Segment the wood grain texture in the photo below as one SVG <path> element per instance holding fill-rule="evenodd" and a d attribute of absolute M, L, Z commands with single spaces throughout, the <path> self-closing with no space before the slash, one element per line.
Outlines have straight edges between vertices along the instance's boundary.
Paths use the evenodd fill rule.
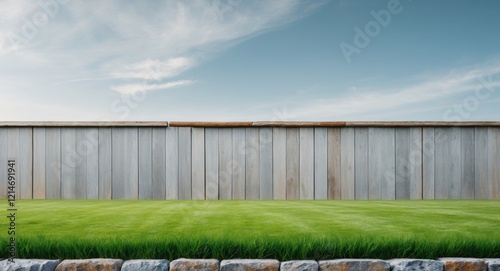
<path fill-rule="evenodd" d="M 460 128 L 435 128 L 435 199 L 454 199 L 459 197 L 461 193 L 461 132 Z"/>
<path fill-rule="evenodd" d="M 112 128 L 112 199 L 138 199 L 139 193 L 139 164 L 138 160 L 139 154 L 139 149 L 138 128 Z"/>
<path fill-rule="evenodd" d="M 87 175 L 87 192 L 86 199 L 99 199 L 99 128 L 85 128 L 85 134 L 87 149 L 86 155 L 87 171 L 86 175 Z M 78 144 L 77 147 L 78 150 Z"/>
<path fill-rule="evenodd" d="M 300 153 L 299 142 L 299 128 L 287 128 L 286 135 L 287 138 L 286 143 L 286 152 L 287 174 L 287 199 L 295 200 L 300 199 L 299 169 L 300 165 L 299 159 Z"/>
<path fill-rule="evenodd" d="M 46 199 L 61 199 L 61 128 L 47 128 L 45 137 L 46 141 L 45 150 L 46 158 L 45 156 L 46 176 L 45 178 L 46 182 L 46 189 L 45 191 Z"/>
<path fill-rule="evenodd" d="M 192 199 L 197 200 L 201 200 L 205 199 L 205 128 L 192 128 L 192 157 L 191 155 L 192 163 Z"/>
<path fill-rule="evenodd" d="M 245 170 L 246 168 L 245 163 L 246 151 L 245 146 L 246 136 L 246 132 L 244 128 L 233 128 L 232 149 L 232 178 L 233 182 L 232 187 L 232 198 L 239 200 L 245 199 L 245 177 L 246 175 Z"/>
<path fill-rule="evenodd" d="M 434 194 L 435 190 L 435 183 L 434 179 L 435 177 L 434 173 L 435 163 L 435 147 L 434 130 L 435 128 L 426 127 L 422 129 L 422 137 L 423 135 L 422 144 L 422 169 L 423 199 L 433 199 L 435 198 Z"/>
<path fill-rule="evenodd" d="M 19 183 L 18 181 L 20 196 L 21 199 L 33 199 L 33 144 L 32 146 L 33 138 L 33 131 L 31 127 L 23 127 L 19 129 L 19 160 L 18 173 Z"/>
<path fill-rule="evenodd" d="M 410 128 L 397 128 L 395 132 L 396 132 L 396 153 L 395 151 L 396 159 L 396 199 L 410 199 L 410 181 L 411 169 L 409 157 L 410 155 Z"/>
<path fill-rule="evenodd" d="M 328 178 L 327 174 L 328 162 L 328 157 L 327 153 L 328 149 L 327 132 L 327 128 L 314 128 L 314 199 L 328 199 Z"/>
<path fill-rule="evenodd" d="M 5 199 L 7 198 L 7 194 L 8 179 L 3 176 L 7 176 L 8 172 L 7 166 L 3 165 L 7 165 L 8 159 L 8 143 L 7 128 L 0 128 L 0 166 L 0 177 L 0 190 L 0 198 Z"/>
<path fill-rule="evenodd" d="M 152 128 L 138 128 L 139 142 L 139 161 L 139 199 L 152 199 L 153 190 L 152 171 Z"/>
<path fill-rule="evenodd" d="M 61 155 L 61 199 L 76 199 L 76 175 L 77 167 L 82 166 L 77 163 L 82 160 L 77 158 L 79 158 L 76 152 L 76 130 L 73 128 L 61 128 L 61 146 L 62 150 Z"/>
<path fill-rule="evenodd" d="M 473 127 L 462 127 L 461 130 L 461 171 L 461 192 L 459 196 L 460 199 L 474 199 L 475 179 L 475 136 Z"/>
<path fill-rule="evenodd" d="M 192 161 L 191 156 L 192 158 L 192 128 L 186 127 L 180 127 L 178 131 L 179 145 L 178 149 L 179 153 L 178 160 L 179 158 L 179 199 L 192 199 L 192 169 L 191 165 Z"/>
<path fill-rule="evenodd" d="M 355 199 L 368 199 L 368 141 L 368 128 L 361 127 L 359 128 L 355 128 L 354 133 L 354 139 L 355 173 Z"/>
<path fill-rule="evenodd" d="M 422 153 L 422 149 L 423 137 L 422 128 L 418 127 L 411 127 L 410 130 L 410 150 L 408 160 L 409 158 L 410 172 L 410 199 L 423 199 L 423 182 Z"/>
<path fill-rule="evenodd" d="M 99 140 L 98 145 L 98 181 L 99 185 L 98 190 L 98 198 L 101 199 L 108 199 L 108 200 L 112 198 L 112 132 L 111 128 L 98 128 L 98 136 Z"/>
<path fill-rule="evenodd" d="M 314 128 L 300 128 L 299 131 L 300 140 L 299 145 L 299 172 L 300 194 L 300 199 L 309 200 L 314 199 Z"/>
<path fill-rule="evenodd" d="M 490 185 L 490 192 L 489 199 L 500 199 L 500 128 L 496 127 L 494 128 L 490 127 L 488 130 L 488 140 L 489 150 L 488 157 L 489 155 L 488 164 L 488 182 Z"/>
<path fill-rule="evenodd" d="M 395 128 L 369 128 L 369 199 L 395 199 L 395 183 L 396 179 L 395 172 Z"/>
<path fill-rule="evenodd" d="M 328 139 L 327 154 L 328 158 L 327 175 L 328 195 L 328 199 L 341 199 L 341 135 L 340 128 L 328 128 L 327 135 Z"/>
<path fill-rule="evenodd" d="M 158 200 L 162 200 L 166 199 L 166 128 L 160 127 L 153 127 L 152 130 L 152 190 L 152 199 Z"/>
<path fill-rule="evenodd" d="M 167 200 L 174 200 L 179 199 L 179 157 L 180 159 L 179 150 L 179 142 L 180 144 L 179 135 L 179 128 L 175 127 L 166 128 L 165 136 L 166 140 L 166 185 L 165 194 Z"/>
<path fill-rule="evenodd" d="M 340 199 L 355 199 L 355 162 L 354 149 L 355 141 L 354 128 L 341 128 L 341 158 L 340 165 L 341 163 L 340 195 Z"/>
<path fill-rule="evenodd" d="M 75 199 L 86 199 L 87 195 L 87 154 L 89 146 L 87 145 L 85 130 L 89 128 L 73 128 L 68 128 L 73 130 L 75 135 L 74 150 L 74 158 L 76 166 L 74 174 L 75 184 Z"/>
<path fill-rule="evenodd" d="M 273 199 L 273 141 L 273 133 L 272 128 L 264 127 L 259 129 L 260 136 L 259 141 L 259 155 L 260 183 L 259 187 L 260 191 L 260 199 L 264 200 L 268 200 Z"/>
<path fill-rule="evenodd" d="M 245 172 L 246 176 L 245 181 L 246 186 L 245 191 L 246 199 L 254 200 L 260 198 L 260 157 L 259 128 L 245 128 L 246 136 L 245 153 L 245 157 L 246 163 Z"/>
<path fill-rule="evenodd" d="M 206 167 L 205 171 L 206 187 L 206 200 L 219 200 L 219 129 L 215 128 L 205 128 L 205 159 Z"/>
<path fill-rule="evenodd" d="M 218 130 L 219 140 L 218 144 L 219 150 L 219 155 L 218 153 L 219 161 L 219 199 L 224 200 L 228 200 L 232 199 L 233 166 L 232 157 L 232 136 L 233 132 L 232 128 L 222 128 Z"/>
<path fill-rule="evenodd" d="M 286 156 L 287 146 L 287 135 L 286 128 L 273 128 L 273 199 L 278 200 L 285 200 L 287 195 L 287 160 Z"/>

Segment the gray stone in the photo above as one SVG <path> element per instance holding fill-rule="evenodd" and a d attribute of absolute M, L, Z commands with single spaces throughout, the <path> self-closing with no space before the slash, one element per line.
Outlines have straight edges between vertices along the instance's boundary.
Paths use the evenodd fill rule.
<path fill-rule="evenodd" d="M 388 262 L 382 260 L 374 259 L 341 259 L 337 260 L 333 260 L 319 261 L 319 270 L 322 271 L 390 271 L 390 266 Z"/>
<path fill-rule="evenodd" d="M 391 267 L 391 271 L 444 271 L 444 266 L 443 262 L 439 261 L 432 260 L 416 259 L 395 259 L 389 261 Z"/>
<path fill-rule="evenodd" d="M 486 271 L 488 270 L 488 266 L 484 260 L 483 259 L 471 258 L 440 258 L 439 260 L 443 262 L 444 264 L 444 270 L 447 271 Z"/>
<path fill-rule="evenodd" d="M 265 259 L 234 259 L 232 260 L 223 260 L 221 263 L 221 271 L 278 271 L 280 266 L 279 260 Z"/>
<path fill-rule="evenodd" d="M 170 271 L 188 271 L 192 270 L 201 271 L 218 271 L 219 269 L 219 261 L 215 259 L 186 259 L 182 258 L 172 261 L 170 264 Z"/>
<path fill-rule="evenodd" d="M 500 271 L 500 259 L 485 259 L 485 261 L 488 265 L 488 271 Z"/>
<path fill-rule="evenodd" d="M 310 260 L 298 260 L 296 261 L 291 261 L 281 262 L 280 269 L 280 271 L 318 271 L 318 264 L 316 261 Z"/>
<path fill-rule="evenodd" d="M 120 271 L 121 267 L 124 261 L 120 259 L 84 259 L 82 260 L 64 260 L 57 266 L 56 271 L 73 271 L 77 270 L 94 271 Z"/>
<path fill-rule="evenodd" d="M 59 260 L 55 260 L 33 259 L 14 259 L 14 264 L 7 259 L 0 261 L 0 270 L 3 271 L 54 271 L 60 262 Z"/>
<path fill-rule="evenodd" d="M 169 269 L 169 261 L 164 259 L 165 260 L 129 260 L 124 262 L 122 266 L 121 271 L 168 271 Z"/>

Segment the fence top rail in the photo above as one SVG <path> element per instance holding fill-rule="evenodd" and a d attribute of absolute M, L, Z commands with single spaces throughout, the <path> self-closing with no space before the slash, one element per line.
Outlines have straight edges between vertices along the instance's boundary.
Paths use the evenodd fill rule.
<path fill-rule="evenodd" d="M 257 127 L 500 127 L 500 121 L 479 121 L 457 122 L 415 121 L 350 121 L 346 122 L 338 121 L 258 121 L 236 122 L 224 122 L 168 121 L 47 121 L 0 121 L 0 127 L 170 127 Z"/>

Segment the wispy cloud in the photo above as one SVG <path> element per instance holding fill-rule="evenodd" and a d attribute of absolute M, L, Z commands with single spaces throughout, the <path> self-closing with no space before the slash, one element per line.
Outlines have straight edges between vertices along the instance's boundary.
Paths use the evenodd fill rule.
<path fill-rule="evenodd" d="M 143 92 L 157 90 L 165 90 L 170 89 L 175 87 L 186 86 L 195 82 L 188 80 L 180 80 L 166 83 L 158 84 L 151 84 L 147 83 L 141 84 L 142 83 L 136 84 L 128 84 L 117 86 L 112 86 L 111 89 L 120 93 L 127 95 L 131 95 Z"/>

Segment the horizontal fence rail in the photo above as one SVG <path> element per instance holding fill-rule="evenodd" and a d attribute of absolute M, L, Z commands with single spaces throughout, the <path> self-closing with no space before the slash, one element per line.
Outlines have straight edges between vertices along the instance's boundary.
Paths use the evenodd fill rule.
<path fill-rule="evenodd" d="M 456 123 L 386 122 L 363 123 L 331 122 L 250 122 L 228 123 L 173 122 L 71 123 L 0 123 L 0 198 L 8 198 L 8 160 L 15 160 L 16 197 L 24 199 L 191 199 L 195 200 L 294 199 L 500 199 L 500 122 Z"/>

